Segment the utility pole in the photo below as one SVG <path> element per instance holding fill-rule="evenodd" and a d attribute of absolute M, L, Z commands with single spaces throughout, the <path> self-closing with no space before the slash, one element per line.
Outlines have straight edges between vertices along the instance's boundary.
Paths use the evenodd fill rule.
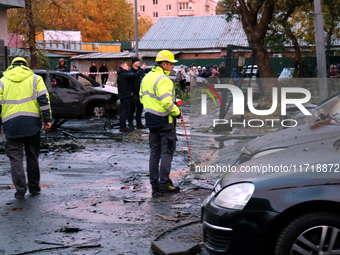
<path fill-rule="evenodd" d="M 327 73 L 326 64 L 325 43 L 324 26 L 324 22 L 323 15 L 321 9 L 321 1 L 319 0 L 314 0 L 314 15 L 315 37 L 316 48 L 317 66 L 317 71 L 318 69 L 317 76 L 319 85 L 320 101 L 325 100 L 328 96 Z"/>
<path fill-rule="evenodd" d="M 134 0 L 135 10 L 135 50 L 137 59 L 139 57 L 138 42 L 139 41 L 138 36 L 138 20 L 137 5 L 137 0 Z"/>

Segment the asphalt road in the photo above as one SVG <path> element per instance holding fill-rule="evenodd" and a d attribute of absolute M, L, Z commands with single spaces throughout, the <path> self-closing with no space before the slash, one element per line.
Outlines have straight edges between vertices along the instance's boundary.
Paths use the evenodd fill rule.
<path fill-rule="evenodd" d="M 151 241 L 163 233 L 168 233 L 159 239 L 177 242 L 189 242 L 198 243 L 202 242 L 202 227 L 200 223 L 195 223 L 169 233 L 165 232 L 174 227 L 200 220 L 200 206 L 203 200 L 208 194 L 218 175 L 196 173 L 190 170 L 187 143 L 182 127 L 178 128 L 178 143 L 172 166 L 172 180 L 181 187 L 181 193 L 153 197 L 148 177 L 148 130 L 138 131 L 123 136 L 119 134 L 117 129 L 102 130 L 102 120 L 83 120 L 66 123 L 60 130 L 42 136 L 43 148 L 40 158 L 41 181 L 42 191 L 40 195 L 34 196 L 27 195 L 25 200 L 15 200 L 10 174 L 9 160 L 4 154 L 0 154 L 0 237 L 0 254 L 146 254 L 150 254 Z M 205 137 L 201 142 L 207 146 L 202 148 L 202 159 L 205 163 L 228 158 L 230 162 L 236 158 L 244 141 L 226 141 L 223 147 L 221 143 Z M 74 137 L 90 136 L 105 139 L 79 139 Z M 1 134 L 0 142 L 5 140 Z M 201 152 L 193 150 L 196 155 Z"/>

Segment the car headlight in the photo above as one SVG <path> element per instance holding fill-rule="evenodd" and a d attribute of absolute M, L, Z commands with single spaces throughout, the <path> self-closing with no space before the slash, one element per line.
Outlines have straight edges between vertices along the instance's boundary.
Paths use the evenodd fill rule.
<path fill-rule="evenodd" d="M 221 190 L 220 179 L 216 181 L 214 185 L 213 189 L 210 195 L 204 199 L 204 200 L 201 206 L 203 207 L 207 205 L 210 201 L 216 194 L 217 193 Z"/>
<path fill-rule="evenodd" d="M 262 151 L 254 155 L 252 158 L 256 158 L 266 155 L 277 152 L 282 151 L 287 149 L 285 148 L 279 148 L 277 149 L 273 149 Z"/>
<path fill-rule="evenodd" d="M 217 205 L 225 208 L 236 209 L 242 210 L 247 203 L 251 197 L 255 189 L 255 185 L 251 183 L 239 183 L 227 187 L 222 190 L 217 196 L 215 200 L 215 204 Z"/>

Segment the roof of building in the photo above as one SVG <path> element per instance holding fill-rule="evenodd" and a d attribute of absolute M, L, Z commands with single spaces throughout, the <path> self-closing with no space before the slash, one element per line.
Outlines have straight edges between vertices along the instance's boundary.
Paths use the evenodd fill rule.
<path fill-rule="evenodd" d="M 248 47 L 248 43 L 247 38 L 243 30 L 241 22 L 237 19 L 233 19 L 227 23 L 225 15 L 213 15 L 211 16 L 197 16 L 175 17 L 160 18 L 148 31 L 140 41 L 139 46 L 139 50 L 156 50 L 167 49 L 172 50 L 195 49 L 225 48 L 229 44 Z"/>
<path fill-rule="evenodd" d="M 9 51 L 9 56 L 12 57 L 21 56 L 27 58 L 30 56 L 30 53 L 28 49 L 10 48 Z M 53 57 L 62 58 L 60 57 L 67 58 L 69 57 L 64 55 L 58 54 L 49 53 L 45 52 L 44 55 L 44 56 L 52 58 Z"/>
<path fill-rule="evenodd" d="M 11 8 L 24 8 L 25 6 L 25 1 L 23 0 L 0 0 L 0 7 Z"/>
<path fill-rule="evenodd" d="M 95 53 L 85 54 L 75 56 L 70 59 L 76 60 L 75 59 L 79 60 L 82 59 L 112 59 L 127 58 L 131 58 L 136 55 L 135 54 L 134 52 L 128 52 L 110 53 L 104 53 L 99 52 Z"/>

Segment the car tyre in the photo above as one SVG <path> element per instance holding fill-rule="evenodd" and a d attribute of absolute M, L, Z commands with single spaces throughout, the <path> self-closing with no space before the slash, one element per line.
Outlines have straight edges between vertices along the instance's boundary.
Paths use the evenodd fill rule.
<path fill-rule="evenodd" d="M 328 212 L 312 212 L 299 217 L 294 220 L 284 228 L 279 237 L 275 247 L 275 255 L 287 255 L 310 254 L 320 255 L 321 254 L 340 254 L 340 217 L 336 214 Z"/>

